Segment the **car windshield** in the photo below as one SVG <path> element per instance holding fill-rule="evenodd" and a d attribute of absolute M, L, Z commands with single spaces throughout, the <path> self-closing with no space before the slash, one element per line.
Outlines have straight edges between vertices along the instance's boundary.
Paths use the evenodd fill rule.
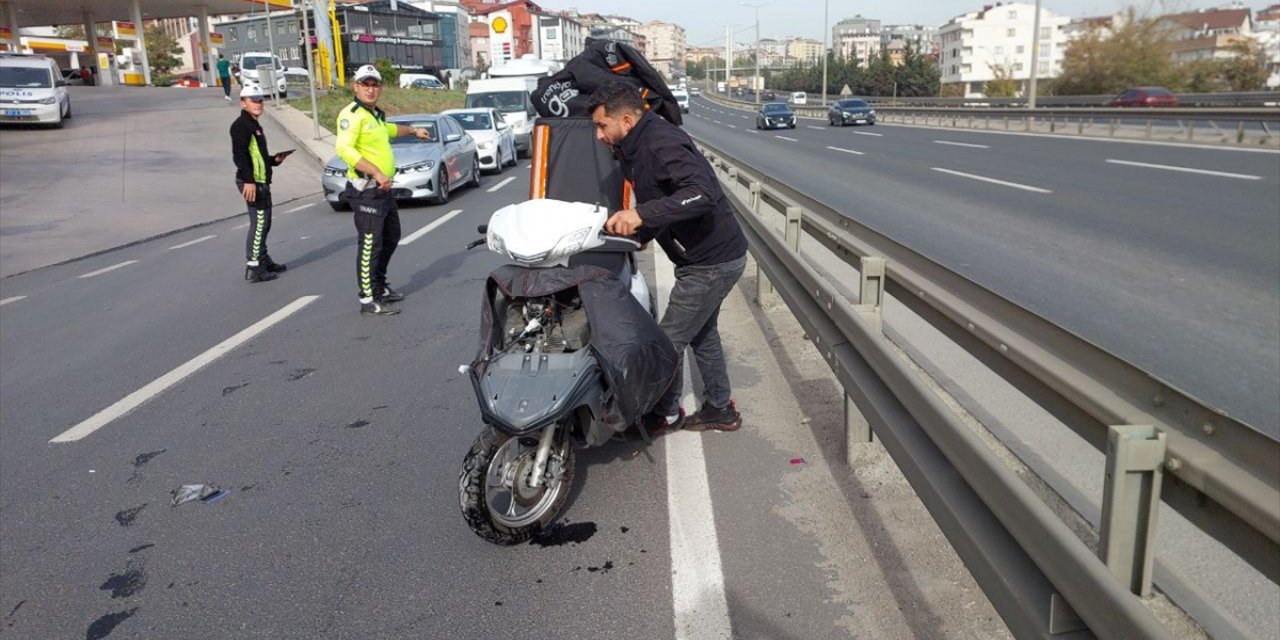
<path fill-rule="evenodd" d="M 471 130 L 491 130 L 493 126 L 492 120 L 488 114 L 482 113 L 448 113 L 452 117 L 462 125 L 464 129 Z"/>
<path fill-rule="evenodd" d="M 522 112 L 526 110 L 526 94 L 522 91 L 509 91 L 505 92 L 492 92 L 466 95 L 466 107 L 494 108 L 504 112 Z"/>
<path fill-rule="evenodd" d="M 423 143 L 428 144 L 437 143 L 440 139 L 438 133 L 437 124 L 433 121 L 422 121 L 420 122 L 399 122 L 396 124 L 407 124 L 412 127 L 426 129 L 430 135 L 430 140 L 421 140 L 414 135 L 405 135 L 392 138 L 391 145 L 407 145 Z"/>
<path fill-rule="evenodd" d="M 868 106 L 866 102 L 858 99 L 852 100 L 847 100 L 839 102 L 842 108 L 853 108 L 864 107 Z"/>
<path fill-rule="evenodd" d="M 778 103 L 764 105 L 763 110 L 766 113 L 784 113 L 790 111 L 786 105 Z"/>
<path fill-rule="evenodd" d="M 47 68 L 23 67 L 0 67 L 0 87 L 9 88 L 45 88 L 52 87 L 52 76 Z"/>
<path fill-rule="evenodd" d="M 1165 89 L 1159 88 L 1148 88 L 1144 90 L 1148 95 L 1153 96 L 1169 96 L 1173 94 Z"/>
<path fill-rule="evenodd" d="M 271 65 L 272 63 L 270 59 L 264 56 L 248 56 L 242 59 L 241 68 L 256 71 L 258 66 Z M 277 59 L 277 68 L 283 68 L 283 65 Z"/>

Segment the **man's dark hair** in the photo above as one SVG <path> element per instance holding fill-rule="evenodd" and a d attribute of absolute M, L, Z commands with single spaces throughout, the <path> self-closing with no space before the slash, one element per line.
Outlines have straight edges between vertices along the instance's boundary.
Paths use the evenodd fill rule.
<path fill-rule="evenodd" d="M 589 111 L 594 111 L 596 107 L 604 106 L 606 115 L 615 116 L 624 111 L 643 113 L 645 104 L 641 97 L 639 89 L 634 85 L 620 81 L 611 81 L 599 87 L 592 95 Z"/>

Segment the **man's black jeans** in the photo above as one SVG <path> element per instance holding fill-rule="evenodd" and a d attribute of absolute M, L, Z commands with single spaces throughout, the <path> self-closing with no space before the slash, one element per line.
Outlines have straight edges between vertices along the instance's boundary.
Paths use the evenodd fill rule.
<path fill-rule="evenodd" d="M 381 296 L 386 283 L 386 274 L 389 262 L 398 245 L 401 235 L 401 230 L 396 199 L 392 192 L 369 188 L 359 192 L 349 182 L 342 198 L 353 208 L 355 225 L 358 235 L 357 274 L 360 300 L 365 301 Z"/>
<path fill-rule="evenodd" d="M 675 267 L 676 282 L 672 289 L 660 326 L 673 344 L 681 358 L 681 364 L 671 385 L 654 410 L 663 415 L 672 415 L 678 412 L 683 388 L 683 358 L 686 347 L 692 347 L 695 359 L 703 384 L 703 401 L 713 407 L 724 408 L 730 403 L 731 390 L 727 367 L 718 331 L 718 316 L 721 304 L 743 273 L 746 263 L 746 255 L 736 259 L 713 265 L 692 265 Z"/>

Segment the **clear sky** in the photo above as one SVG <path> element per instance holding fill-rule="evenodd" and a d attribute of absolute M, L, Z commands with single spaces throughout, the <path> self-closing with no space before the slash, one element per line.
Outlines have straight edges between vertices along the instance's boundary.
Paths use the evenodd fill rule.
<path fill-rule="evenodd" d="M 737 42 L 746 43 L 755 40 L 755 10 L 743 5 L 737 0 L 593 0 L 533 0 L 546 9 L 575 9 L 582 12 L 625 15 L 641 21 L 662 20 L 683 25 L 690 46 L 723 46 L 725 27 L 730 24 L 735 26 Z M 832 25 L 843 18 L 860 14 L 868 18 L 879 19 L 885 24 L 926 24 L 939 26 L 960 14 L 981 9 L 984 4 L 995 4 L 995 0 L 900 0 L 896 2 L 872 2 L 865 0 L 828 0 Z M 824 0 L 773 0 L 759 9 L 761 37 L 801 36 L 822 40 Z M 1227 0 L 1042 0 L 1045 10 L 1074 17 L 1105 15 L 1117 12 L 1128 6 L 1151 7 L 1156 14 L 1230 5 Z M 1256 0 L 1243 2 L 1243 6 L 1257 11 L 1280 0 Z M 769 0 L 743 0 L 749 4 L 761 4 Z"/>

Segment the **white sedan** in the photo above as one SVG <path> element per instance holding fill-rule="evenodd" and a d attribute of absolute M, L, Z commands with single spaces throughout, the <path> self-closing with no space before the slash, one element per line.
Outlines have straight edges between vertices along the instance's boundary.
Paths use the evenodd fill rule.
<path fill-rule="evenodd" d="M 499 173 L 507 166 L 514 166 L 517 162 L 517 155 L 512 128 L 504 120 L 497 110 L 490 108 L 447 109 L 441 114 L 450 116 L 458 122 L 475 141 L 478 150 L 480 167 L 493 173 Z"/>

